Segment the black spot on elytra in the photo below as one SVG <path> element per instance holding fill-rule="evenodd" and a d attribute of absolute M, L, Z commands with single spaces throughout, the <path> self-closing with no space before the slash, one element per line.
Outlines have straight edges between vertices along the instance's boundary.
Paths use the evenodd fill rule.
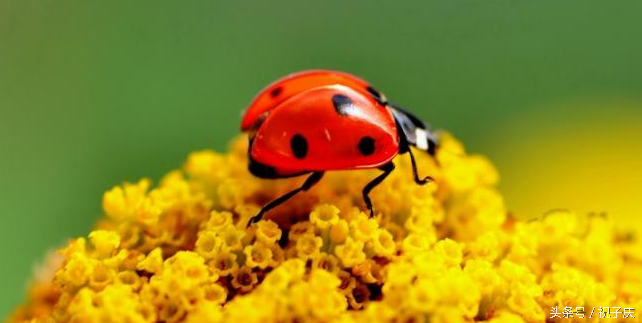
<path fill-rule="evenodd" d="M 344 116 L 348 115 L 349 111 L 348 112 L 349 108 L 353 103 L 353 101 L 348 97 L 344 95 L 340 94 L 336 94 L 332 97 L 332 101 L 335 109 L 340 115 Z"/>
<path fill-rule="evenodd" d="M 308 149 L 308 145 L 306 140 L 302 135 L 298 134 L 297 134 L 292 137 L 290 142 L 291 148 L 292 151 L 295 157 L 299 159 L 303 159 L 307 155 Z"/>
<path fill-rule="evenodd" d="M 369 94 L 379 103 L 386 106 L 387 102 L 385 102 L 381 93 L 373 87 L 372 86 L 368 86 L 366 89 Z"/>
<path fill-rule="evenodd" d="M 271 90 L 270 95 L 274 98 L 278 96 L 283 90 L 283 88 L 282 87 L 278 87 Z"/>
<path fill-rule="evenodd" d="M 358 148 L 361 154 L 365 156 L 368 156 L 373 154 L 375 149 L 375 144 L 374 139 L 368 136 L 366 136 L 361 138 L 358 144 Z"/>

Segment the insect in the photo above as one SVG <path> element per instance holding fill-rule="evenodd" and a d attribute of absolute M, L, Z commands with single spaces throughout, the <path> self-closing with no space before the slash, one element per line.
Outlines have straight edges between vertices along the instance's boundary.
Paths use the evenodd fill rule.
<path fill-rule="evenodd" d="M 323 70 L 311 70 L 288 75 L 267 86 L 254 99 L 245 111 L 240 128 L 249 133 L 248 159 L 250 172 L 260 178 L 274 179 L 309 175 L 301 186 L 275 199 L 263 206 L 259 213 L 250 219 L 248 225 L 259 221 L 265 213 L 303 191 L 307 191 L 320 181 L 326 171 L 377 168 L 383 172 L 365 185 L 362 191 L 363 199 L 371 217 L 375 214 L 369 193 L 395 169 L 392 159 L 398 154 L 409 153 L 415 183 L 423 185 L 433 180 L 429 177 L 422 178 L 418 175 L 416 162 L 410 146 L 413 146 L 434 156 L 437 145 L 436 136 L 424 122 L 395 104 L 388 102 L 387 97 L 361 78 L 343 72 Z"/>

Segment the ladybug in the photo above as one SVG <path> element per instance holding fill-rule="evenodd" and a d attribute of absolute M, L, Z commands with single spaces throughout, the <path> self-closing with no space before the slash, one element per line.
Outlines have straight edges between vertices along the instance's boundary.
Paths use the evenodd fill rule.
<path fill-rule="evenodd" d="M 415 161 L 410 145 L 433 156 L 437 146 L 436 136 L 424 122 L 397 105 L 388 102 L 387 97 L 361 78 L 344 72 L 321 70 L 312 70 L 295 73 L 284 77 L 265 87 L 253 100 L 243 115 L 240 129 L 249 133 L 248 160 L 248 170 L 259 178 L 274 179 L 308 175 L 304 183 L 299 187 L 275 199 L 263 206 L 259 213 L 250 219 L 249 225 L 260 220 L 265 213 L 288 200 L 300 192 L 308 190 L 322 179 L 324 171 L 377 168 L 384 172 L 367 183 L 362 191 L 363 199 L 372 218 L 374 211 L 369 195 L 370 191 L 383 181 L 395 168 L 392 159 L 398 154 L 409 153 L 415 182 L 421 186 L 433 180 L 429 177 L 420 178 Z"/>

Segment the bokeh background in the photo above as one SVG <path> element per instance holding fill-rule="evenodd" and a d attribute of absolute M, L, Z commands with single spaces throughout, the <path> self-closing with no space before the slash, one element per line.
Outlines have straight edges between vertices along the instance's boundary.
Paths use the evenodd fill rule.
<path fill-rule="evenodd" d="M 188 152 L 199 149 L 225 150 L 228 141 L 237 134 L 241 111 L 259 89 L 284 74 L 313 67 L 350 71 L 369 80 L 395 101 L 403 104 L 436 127 L 450 131 L 466 143 L 468 150 L 488 155 L 499 168 L 507 204 L 518 215 L 532 218 L 552 208 L 611 213 L 624 227 L 641 225 L 642 161 L 642 2 L 638 1 L 399 1 L 172 1 L 0 0 L 0 287 L 0 319 L 24 297 L 24 289 L 34 266 L 45 253 L 74 236 L 85 234 L 101 212 L 101 193 L 115 184 L 148 176 L 155 180 L 169 170 L 180 166 Z"/>

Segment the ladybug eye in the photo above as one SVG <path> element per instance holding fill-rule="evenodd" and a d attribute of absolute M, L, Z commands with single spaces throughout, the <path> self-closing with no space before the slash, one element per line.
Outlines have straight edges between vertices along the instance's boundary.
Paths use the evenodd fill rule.
<path fill-rule="evenodd" d="M 293 155 L 298 159 L 303 159 L 307 155 L 308 149 L 308 145 L 306 140 L 302 135 L 298 134 L 295 134 L 291 139 L 290 144 Z"/>
<path fill-rule="evenodd" d="M 374 153 L 375 147 L 375 143 L 374 139 L 368 136 L 363 136 L 360 140 L 358 144 L 358 149 L 362 155 L 367 156 L 371 155 Z"/>

